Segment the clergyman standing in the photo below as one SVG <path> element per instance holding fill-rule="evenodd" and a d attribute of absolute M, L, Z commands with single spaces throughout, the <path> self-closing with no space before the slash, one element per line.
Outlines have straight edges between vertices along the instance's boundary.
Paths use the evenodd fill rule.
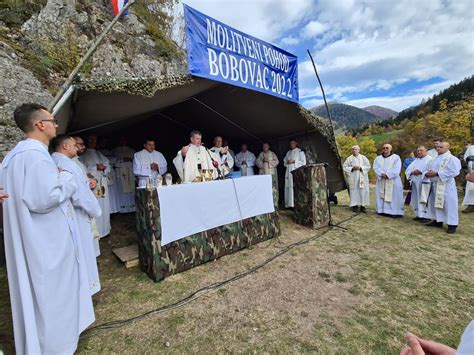
<path fill-rule="evenodd" d="M 80 333 L 95 320 L 92 301 L 88 288 L 87 275 L 81 250 L 74 211 L 70 199 L 77 189 L 73 174 L 65 170 L 58 170 L 48 151 L 48 143 L 56 134 L 57 123 L 45 107 L 35 104 L 23 104 L 15 109 L 14 116 L 16 124 L 26 135 L 27 139 L 20 142 L 7 155 L 4 160 L 0 183 L 11 195 L 3 204 L 5 250 L 12 311 L 15 346 L 17 354 L 72 354 L 76 350 Z"/>
<path fill-rule="evenodd" d="M 369 183 L 368 174 L 371 168 L 370 162 L 364 155 L 360 154 L 360 148 L 358 145 L 354 145 L 351 149 L 352 153 L 345 161 L 343 165 L 344 174 L 349 187 L 350 197 L 350 206 L 353 212 L 366 212 L 366 207 L 370 204 Z"/>

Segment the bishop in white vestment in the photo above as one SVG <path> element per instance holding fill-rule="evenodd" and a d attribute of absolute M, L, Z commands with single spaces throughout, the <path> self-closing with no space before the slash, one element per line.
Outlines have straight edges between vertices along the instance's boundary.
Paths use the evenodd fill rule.
<path fill-rule="evenodd" d="M 214 179 L 218 178 L 218 173 L 216 169 L 218 165 L 217 157 L 212 152 L 201 145 L 202 135 L 199 131 L 192 131 L 190 134 L 190 143 L 188 146 L 184 146 L 177 154 L 173 161 L 175 167 L 182 182 L 184 183 L 197 182 L 200 176 L 199 169 L 207 169 L 212 170 L 212 176 Z"/>
<path fill-rule="evenodd" d="M 383 154 L 376 157 L 373 164 L 374 170 L 377 176 L 376 191 L 376 211 L 378 214 L 396 217 L 403 217 L 404 211 L 403 186 L 400 179 L 401 165 L 401 158 L 396 154 L 392 154 L 392 146 L 389 144 L 384 144 L 383 149 Z"/>
<path fill-rule="evenodd" d="M 54 152 L 52 157 L 58 168 L 71 172 L 73 175 L 78 188 L 71 198 L 71 201 L 74 208 L 80 235 L 80 240 L 84 253 L 89 282 L 89 289 L 92 295 L 100 291 L 100 284 L 94 244 L 94 238 L 91 223 L 92 219 L 100 216 L 101 212 L 99 204 L 89 187 L 89 180 L 87 176 L 76 163 L 72 160 L 76 153 L 75 143 L 73 139 L 66 135 L 62 135 L 55 137 L 52 141 L 51 146 Z"/>
<path fill-rule="evenodd" d="M 254 175 L 254 169 L 256 158 L 254 154 L 252 152 L 248 151 L 248 147 L 247 144 L 242 144 L 241 148 L 241 152 L 238 153 L 235 157 L 235 165 L 240 169 L 242 177 L 243 176 L 247 176 Z"/>
<path fill-rule="evenodd" d="M 470 212 L 474 212 L 474 182 L 466 181 L 465 194 L 462 204 L 467 207 L 461 212 L 467 213 Z M 471 172 L 471 174 L 474 174 L 474 145 L 472 144 L 468 146 L 464 155 L 464 159 L 468 166 L 468 172 Z"/>
<path fill-rule="evenodd" d="M 47 142 L 55 135 L 57 125 L 53 117 L 44 107 L 34 104 L 24 104 L 16 109 L 14 114 L 16 123 L 26 134 L 28 139 L 22 141 L 5 157 L 0 178 L 0 184 L 8 191 L 10 196 L 3 204 L 4 236 L 6 261 L 11 302 L 16 354 L 72 354 L 76 350 L 80 333 L 95 320 L 91 298 L 88 288 L 87 275 L 73 207 L 69 200 L 77 188 L 72 174 L 67 171 L 59 172 L 48 152 Z"/>
<path fill-rule="evenodd" d="M 284 166 L 286 167 L 285 178 L 285 207 L 287 208 L 294 207 L 294 200 L 293 179 L 293 175 L 290 173 L 297 168 L 306 165 L 306 158 L 305 154 L 301 149 L 297 147 L 297 140 L 290 140 L 289 145 L 290 145 L 290 149 L 287 153 L 284 158 Z"/>
<path fill-rule="evenodd" d="M 348 185 L 350 194 L 350 206 L 354 212 L 366 212 L 366 207 L 370 204 L 368 172 L 370 171 L 371 167 L 369 160 L 364 155 L 360 154 L 360 147 L 356 145 L 352 147 L 352 154 L 345 161 L 343 165 L 343 169 L 346 181 Z"/>
<path fill-rule="evenodd" d="M 151 139 L 147 139 L 144 145 L 144 149 L 134 154 L 133 165 L 133 172 L 138 179 L 138 187 L 145 187 L 147 184 L 147 178 L 157 179 L 161 179 L 163 175 L 167 172 L 167 162 L 162 153 L 155 150 L 155 141 Z"/>
<path fill-rule="evenodd" d="M 84 153 L 80 157 L 81 162 L 86 166 L 87 173 L 97 180 L 97 186 L 93 191 L 99 203 L 102 213 L 100 217 L 96 218 L 97 229 L 101 238 L 108 236 L 111 230 L 110 217 L 110 208 L 108 184 L 108 176 L 111 171 L 111 168 L 108 159 L 103 154 L 96 150 L 97 139 L 97 135 L 90 135 L 88 138 L 88 146 Z"/>
<path fill-rule="evenodd" d="M 434 220 L 426 226 L 442 227 L 443 223 L 448 224 L 448 234 L 455 234 L 458 223 L 458 198 L 455 180 L 455 177 L 460 174 L 461 166 L 460 160 L 449 152 L 450 147 L 448 142 L 441 142 L 437 148 L 438 156 L 432 161 L 430 170 L 423 175 L 431 179 L 432 185 L 432 189 L 429 195 L 428 204 L 429 218 Z"/>
<path fill-rule="evenodd" d="M 135 212 L 135 177 L 133 171 L 133 160 L 135 152 L 132 148 L 128 147 L 126 139 L 123 136 L 120 141 L 120 146 L 114 149 L 113 152 L 117 160 L 115 166 L 115 171 L 116 177 L 115 181 L 117 185 L 117 196 L 119 207 L 119 212 L 124 213 Z"/>
<path fill-rule="evenodd" d="M 234 159 L 230 153 L 228 146 L 223 147 L 222 137 L 216 136 L 214 139 L 214 147 L 209 150 L 215 155 L 215 157 L 219 164 L 219 168 L 222 176 L 227 176 L 231 172 L 234 165 Z"/>
<path fill-rule="evenodd" d="M 268 143 L 264 143 L 262 146 L 262 151 L 259 155 L 256 160 L 256 164 L 259 169 L 259 175 L 273 175 L 276 182 L 276 187 L 278 190 L 278 182 L 277 167 L 279 163 L 278 157 L 274 152 L 270 150 L 270 147 Z"/>
<path fill-rule="evenodd" d="M 427 154 L 427 149 L 423 146 L 417 147 L 417 158 L 409 165 L 405 171 L 406 178 L 411 182 L 411 202 L 415 217 L 414 219 L 423 222 L 427 222 L 428 214 L 426 203 L 422 196 L 422 189 L 423 185 L 428 185 L 426 188 L 430 186 L 430 181 L 422 177 L 429 170 L 432 157 Z"/>

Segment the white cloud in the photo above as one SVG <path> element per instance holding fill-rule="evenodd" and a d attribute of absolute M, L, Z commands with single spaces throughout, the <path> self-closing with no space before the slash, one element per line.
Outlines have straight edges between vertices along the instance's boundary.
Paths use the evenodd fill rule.
<path fill-rule="evenodd" d="M 328 98 L 347 97 L 354 93 L 367 93 L 383 90 L 390 90 L 400 84 L 409 81 L 424 81 L 438 76 L 448 85 L 474 74 L 474 2 L 470 0 L 447 1 L 443 0 L 400 0 L 396 2 L 365 0 L 260 0 L 256 1 L 250 0 L 186 0 L 189 5 L 240 30 L 273 43 L 278 40 L 282 47 L 289 46 L 300 55 L 298 73 L 301 99 L 312 99 L 321 95 L 320 90 L 305 48 L 311 48 Z M 422 87 L 419 94 L 415 92 L 372 98 L 371 104 L 383 99 L 379 104 L 388 103 L 390 108 L 401 109 L 401 105 L 418 103 L 418 95 L 424 95 L 433 88 Z M 443 83 L 435 84 L 436 92 L 444 88 Z"/>
<path fill-rule="evenodd" d="M 327 30 L 328 26 L 324 24 L 315 20 L 313 20 L 308 23 L 303 29 L 303 36 L 306 38 L 311 38 L 323 33 Z"/>

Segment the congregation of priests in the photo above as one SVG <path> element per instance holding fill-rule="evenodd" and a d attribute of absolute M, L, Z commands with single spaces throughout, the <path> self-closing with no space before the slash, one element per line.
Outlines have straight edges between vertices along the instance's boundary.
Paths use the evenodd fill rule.
<path fill-rule="evenodd" d="M 419 146 L 416 151 L 417 155 L 405 169 L 405 177 L 409 181 L 410 191 L 404 199 L 403 185 L 400 176 L 402 165 L 400 157 L 392 152 L 391 144 L 383 144 L 382 154 L 376 157 L 372 165 L 376 176 L 376 185 L 375 189 L 376 197 L 375 209 L 377 214 L 384 217 L 401 218 L 404 214 L 404 206 L 411 204 L 415 215 L 414 220 L 424 223 L 426 226 L 442 228 L 443 224 L 447 225 L 447 233 L 454 234 L 459 223 L 458 212 L 458 196 L 455 179 L 461 173 L 461 160 L 450 153 L 450 143 L 436 140 L 433 148 L 428 151 L 424 146 Z M 360 147 L 357 145 L 352 147 L 352 154 L 343 162 L 343 169 L 350 196 L 350 206 L 354 212 L 361 212 L 366 213 L 366 207 L 370 205 L 369 190 L 369 178 L 368 174 L 372 167 L 368 159 L 360 153 Z M 464 213 L 474 212 L 474 172 L 471 165 L 474 160 L 474 145 L 468 145 L 463 158 L 468 165 L 469 173 L 466 177 L 465 197 L 462 204 L 466 206 Z"/>
<path fill-rule="evenodd" d="M 120 146 L 112 150 L 105 149 L 104 141 L 99 141 L 94 133 L 85 138 L 56 134 L 57 121 L 44 107 L 36 104 L 25 104 L 16 108 L 14 115 L 16 124 L 26 135 L 26 139 L 18 143 L 2 162 L 0 177 L 0 201 L 3 205 L 5 252 L 9 284 L 16 351 L 20 354 L 36 353 L 71 354 L 76 350 L 79 336 L 95 319 L 92 296 L 101 290 L 96 258 L 100 254 L 99 239 L 107 236 L 111 233 L 110 215 L 114 213 L 128 213 L 135 211 L 134 194 L 136 188 L 146 187 L 150 180 L 158 180 L 168 173 L 168 164 L 164 155 L 156 150 L 154 138 L 143 141 L 143 150 L 136 152 L 128 146 L 124 137 L 120 141 Z M 448 226 L 447 233 L 455 233 L 458 224 L 457 195 L 454 178 L 461 172 L 460 160 L 451 154 L 449 142 L 436 142 L 434 150 L 427 151 L 422 145 L 417 150 L 417 156 L 406 169 L 405 174 L 411 185 L 411 200 L 416 219 L 434 227 Z M 276 182 L 279 159 L 266 142 L 257 158 L 244 143 L 236 156 L 221 136 L 215 137 L 213 147 L 209 149 L 202 144 L 202 134 L 198 131 L 191 131 L 188 144 L 179 149 L 172 161 L 181 183 L 198 182 L 203 169 L 211 171 L 214 179 L 232 177 L 238 167 L 241 176 L 253 175 L 258 167 L 258 174 L 273 174 Z M 373 168 L 377 177 L 376 192 L 376 213 L 382 216 L 402 217 L 404 213 L 403 185 L 400 178 L 401 161 L 389 144 L 384 144 L 382 154 L 375 159 Z M 368 173 L 372 167 L 357 145 L 342 166 L 350 193 L 350 205 L 355 212 L 365 212 L 370 202 Z M 285 169 L 285 208 L 294 207 L 292 171 L 306 164 L 305 152 L 298 147 L 295 139 L 289 141 L 289 150 L 283 159 Z M 463 212 L 472 212 L 474 203 L 474 175 L 472 171 L 474 148 L 469 146 L 464 157 L 469 166 Z"/>
<path fill-rule="evenodd" d="M 17 125 L 26 135 L 26 139 L 18 143 L 2 162 L 0 178 L 0 201 L 3 205 L 5 252 L 10 293 L 16 353 L 72 354 L 76 350 L 80 333 L 95 321 L 92 296 L 101 290 L 96 258 L 100 255 L 99 239 L 109 236 L 111 231 L 110 214 L 135 212 L 135 189 L 145 187 L 150 180 L 161 179 L 168 171 L 168 163 L 163 154 L 155 150 L 155 142 L 153 138 L 144 140 L 143 150 L 136 152 L 128 146 L 125 138 L 121 138 L 119 147 L 109 150 L 105 140 L 99 140 L 95 133 L 83 138 L 78 136 L 56 135 L 57 122 L 44 106 L 33 104 L 24 104 L 15 109 L 14 118 Z M 238 167 L 241 176 L 254 175 L 256 167 L 259 174 L 277 175 L 278 158 L 267 143 L 263 144 L 262 151 L 257 158 L 244 143 L 236 156 L 220 136 L 215 137 L 211 150 L 202 145 L 202 134 L 198 131 L 191 131 L 189 144 L 178 151 L 173 161 L 181 183 L 197 182 L 202 169 L 210 170 L 214 179 L 230 177 Z M 285 173 L 285 207 L 293 207 L 293 185 L 291 171 L 306 164 L 305 155 L 294 140 L 290 140 L 290 149 L 284 159 Z"/>

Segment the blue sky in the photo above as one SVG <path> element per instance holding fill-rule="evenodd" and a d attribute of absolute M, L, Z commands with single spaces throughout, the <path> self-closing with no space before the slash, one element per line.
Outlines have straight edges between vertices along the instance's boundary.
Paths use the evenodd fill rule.
<path fill-rule="evenodd" d="M 374 0 L 370 1 L 342 0 L 185 0 L 187 4 L 233 27 L 278 46 L 298 56 L 299 64 L 300 103 L 308 108 L 322 104 L 322 97 L 306 50 L 310 49 L 315 59 L 328 99 L 360 107 L 379 105 L 399 111 L 411 106 L 474 73 L 474 0 Z"/>

